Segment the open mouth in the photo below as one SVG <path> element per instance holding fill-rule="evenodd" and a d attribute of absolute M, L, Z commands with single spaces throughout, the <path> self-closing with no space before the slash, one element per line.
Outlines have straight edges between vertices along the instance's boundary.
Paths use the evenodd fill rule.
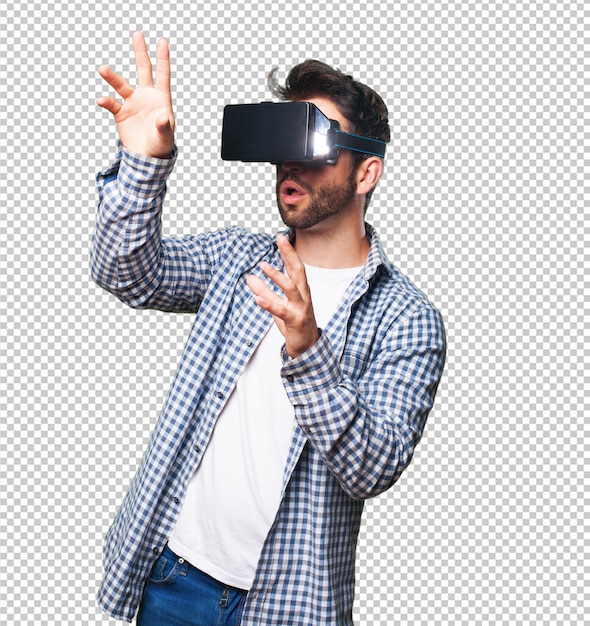
<path fill-rule="evenodd" d="M 281 184 L 280 189 L 280 194 L 283 199 L 288 202 L 295 202 L 300 200 L 304 197 L 305 193 L 302 187 L 290 180 L 286 180 Z"/>

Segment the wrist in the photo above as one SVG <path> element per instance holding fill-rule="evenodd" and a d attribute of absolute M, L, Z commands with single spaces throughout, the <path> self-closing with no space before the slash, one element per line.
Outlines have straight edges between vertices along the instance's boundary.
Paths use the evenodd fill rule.
<path fill-rule="evenodd" d="M 148 156 L 133 152 L 123 148 L 119 176 L 120 183 L 127 193 L 138 196 L 151 196 L 163 190 L 174 166 L 177 154 L 176 147 L 169 159 Z"/>
<path fill-rule="evenodd" d="M 316 344 L 320 337 L 319 329 L 318 331 L 317 328 L 315 332 L 309 340 L 309 338 L 304 341 L 295 344 L 291 342 L 285 341 L 285 349 L 289 357 L 292 359 L 296 358 L 306 352 Z"/>

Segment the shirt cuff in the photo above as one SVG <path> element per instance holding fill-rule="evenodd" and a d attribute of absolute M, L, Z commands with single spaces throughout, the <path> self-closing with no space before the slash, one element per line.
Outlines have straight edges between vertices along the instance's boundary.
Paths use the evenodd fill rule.
<path fill-rule="evenodd" d="M 311 403 L 319 393 L 332 389 L 340 382 L 342 376 L 338 360 L 335 357 L 332 346 L 326 334 L 320 331 L 320 337 L 316 343 L 304 353 L 291 360 L 283 346 L 283 366 L 281 372 L 284 387 L 290 401 L 295 406 Z"/>
<path fill-rule="evenodd" d="M 152 196 L 162 191 L 174 167 L 178 151 L 175 145 L 170 159 L 156 158 L 134 153 L 122 148 L 120 152 L 121 157 L 118 177 L 123 189 L 131 195 L 142 197 Z"/>

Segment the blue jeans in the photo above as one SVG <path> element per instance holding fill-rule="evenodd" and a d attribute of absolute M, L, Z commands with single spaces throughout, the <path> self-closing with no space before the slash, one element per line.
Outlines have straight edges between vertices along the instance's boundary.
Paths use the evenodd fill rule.
<path fill-rule="evenodd" d="M 248 592 L 221 583 L 195 568 L 183 559 L 178 557 L 167 546 L 154 565 L 147 583 L 137 616 L 137 626 L 239 626 L 246 598 Z"/>

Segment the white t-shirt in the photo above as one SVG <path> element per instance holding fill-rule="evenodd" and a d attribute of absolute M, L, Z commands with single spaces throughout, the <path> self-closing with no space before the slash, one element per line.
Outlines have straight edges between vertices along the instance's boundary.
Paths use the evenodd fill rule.
<path fill-rule="evenodd" d="M 181 511 L 169 543 L 171 550 L 217 580 L 238 588 L 247 589 L 251 587 L 262 547 L 279 508 L 283 475 L 294 428 L 294 410 L 285 393 L 280 374 L 282 364 L 280 352 L 285 340 L 276 326 L 272 324 L 244 371 L 219 418 L 200 465 L 189 482 Z M 318 327 L 325 326 L 335 311 L 346 289 L 361 268 L 331 270 L 305 266 Z"/>

